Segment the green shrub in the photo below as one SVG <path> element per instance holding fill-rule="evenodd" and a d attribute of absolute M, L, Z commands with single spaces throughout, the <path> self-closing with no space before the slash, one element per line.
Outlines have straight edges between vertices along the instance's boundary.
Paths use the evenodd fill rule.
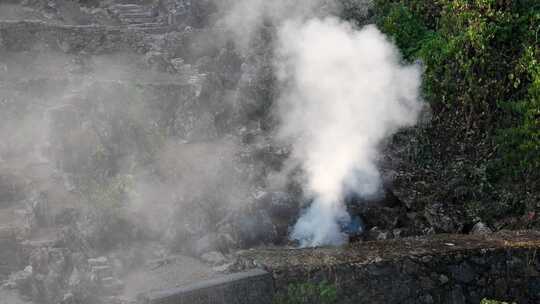
<path fill-rule="evenodd" d="M 529 79 L 528 95 L 522 100 L 518 101 L 507 106 L 514 116 L 514 126 L 500 132 L 499 141 L 503 143 L 502 148 L 504 152 L 506 162 L 510 164 L 516 164 L 512 173 L 515 175 L 521 173 L 528 177 L 533 178 L 538 177 L 538 170 L 540 167 L 540 63 L 540 48 L 529 46 L 518 64 L 516 74 L 527 75 Z M 520 85 L 520 79 L 511 74 L 510 79 L 514 81 L 516 86 Z"/>
<path fill-rule="evenodd" d="M 516 148 L 511 150 L 519 153 L 521 163 L 525 158 L 528 163 L 528 169 L 539 169 L 538 140 L 538 114 L 540 54 L 538 37 L 540 29 L 540 4 L 536 1 L 456 0 L 440 0 L 436 1 L 378 1 L 379 27 L 393 38 L 402 51 L 406 60 L 421 59 L 425 66 L 425 92 L 427 98 L 439 112 L 446 107 L 463 113 L 470 127 L 488 129 L 494 126 L 500 128 L 509 128 L 514 139 L 510 146 Z M 512 115 L 513 120 L 504 119 Z M 509 103 L 513 106 L 501 106 Z M 510 127 L 503 125 L 510 122 Z M 507 146 L 503 140 L 502 145 Z"/>
<path fill-rule="evenodd" d="M 540 2 L 532 0 L 512 1 L 482 0 L 412 0 L 408 1 L 400 0 L 387 1 L 377 0 L 376 4 L 378 15 L 377 23 L 384 32 L 389 34 L 403 52 L 405 61 L 421 60 L 425 66 L 424 81 L 424 97 L 430 102 L 436 115 L 451 115 L 460 118 L 466 132 L 485 135 L 495 140 L 492 146 L 499 163 L 490 167 L 497 169 L 491 172 L 503 176 L 508 174 L 530 180 L 540 171 L 540 75 Z"/>
<path fill-rule="evenodd" d="M 395 42 L 402 52 L 404 61 L 410 62 L 419 61 L 424 65 L 423 93 L 433 112 L 433 120 L 429 127 L 418 131 L 418 144 L 420 153 L 413 158 L 422 182 L 427 178 L 425 171 L 432 174 L 428 182 L 435 184 L 447 183 L 453 179 L 467 180 L 466 191 L 458 196 L 446 195 L 443 190 L 433 194 L 432 199 L 449 201 L 464 207 L 466 217 L 486 220 L 493 223 L 499 219 L 514 216 L 521 216 L 529 211 L 537 211 L 540 207 L 537 202 L 540 189 L 540 3 L 536 0 L 507 1 L 495 0 L 375 0 L 376 23 Z M 424 195 L 431 195 L 428 189 Z"/>
<path fill-rule="evenodd" d="M 302 283 L 289 285 L 286 293 L 277 295 L 274 299 L 274 304 L 299 304 L 310 303 L 331 304 L 337 302 L 337 290 L 335 286 L 325 281 L 323 281 L 318 284 L 312 283 Z"/>

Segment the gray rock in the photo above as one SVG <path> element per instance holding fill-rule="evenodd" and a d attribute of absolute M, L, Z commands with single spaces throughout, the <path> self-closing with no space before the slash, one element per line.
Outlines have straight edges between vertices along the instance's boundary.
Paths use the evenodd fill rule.
<path fill-rule="evenodd" d="M 374 227 L 368 231 L 366 235 L 366 239 L 369 240 L 386 240 L 390 238 L 391 238 L 391 233 L 387 231 L 379 229 L 378 227 Z"/>
<path fill-rule="evenodd" d="M 466 262 L 465 262 L 458 265 L 452 266 L 449 267 L 450 271 L 452 274 L 453 278 L 457 281 L 461 283 L 469 283 L 473 281 L 475 279 L 476 275 L 473 268 Z"/>
<path fill-rule="evenodd" d="M 225 256 L 219 252 L 213 251 L 214 252 L 209 252 L 202 255 L 201 258 L 203 261 L 214 266 L 216 266 L 224 264 L 227 260 Z"/>
<path fill-rule="evenodd" d="M 477 222 L 473 227 L 470 233 L 476 235 L 488 235 L 494 232 L 483 222 Z"/>
<path fill-rule="evenodd" d="M 442 274 L 439 277 L 439 282 L 444 285 L 444 284 L 448 283 L 449 279 L 446 275 Z"/>
<path fill-rule="evenodd" d="M 100 256 L 102 257 L 88 259 L 88 261 L 87 261 L 90 266 L 106 266 L 108 263 L 108 258 L 104 256 Z"/>
<path fill-rule="evenodd" d="M 113 270 L 111 266 L 94 266 L 91 268 L 91 272 L 95 275 L 100 278 L 110 277 L 114 274 Z"/>
<path fill-rule="evenodd" d="M 68 286 L 71 286 L 69 287 L 74 288 L 80 285 L 82 280 L 80 272 L 77 268 L 74 268 L 68 280 Z"/>
<path fill-rule="evenodd" d="M 227 263 L 217 266 L 213 267 L 212 270 L 218 273 L 229 273 L 234 267 L 235 265 L 232 261 L 231 263 Z"/>
<path fill-rule="evenodd" d="M 73 294 L 74 293 L 69 292 L 65 294 L 64 295 L 61 302 L 59 303 L 64 304 L 70 304 L 75 303 L 75 298 Z"/>

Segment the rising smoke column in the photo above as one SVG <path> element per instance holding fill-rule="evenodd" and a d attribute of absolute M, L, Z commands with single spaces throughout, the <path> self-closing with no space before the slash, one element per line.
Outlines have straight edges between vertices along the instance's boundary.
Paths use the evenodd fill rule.
<path fill-rule="evenodd" d="M 380 187 L 380 176 L 377 168 L 378 148 L 382 141 L 400 128 L 413 125 L 416 121 L 420 110 L 419 93 L 421 74 L 420 67 L 403 65 L 398 50 L 375 26 L 367 26 L 360 30 L 345 22 L 330 17 L 323 19 L 316 18 L 305 21 L 285 21 L 279 29 L 276 62 L 278 78 L 285 87 L 278 102 L 278 110 L 281 121 L 278 135 L 292 145 L 294 160 L 298 161 L 306 173 L 305 190 L 314 200 L 295 225 L 291 238 L 300 241 L 301 246 L 338 245 L 347 241 L 341 232 L 339 223 L 350 220 L 343 202 L 345 195 L 354 192 L 361 196 L 374 195 Z"/>

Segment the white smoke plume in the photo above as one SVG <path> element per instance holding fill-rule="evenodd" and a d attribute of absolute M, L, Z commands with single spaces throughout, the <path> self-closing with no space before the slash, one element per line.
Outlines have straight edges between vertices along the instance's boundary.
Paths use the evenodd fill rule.
<path fill-rule="evenodd" d="M 343 202 L 346 195 L 353 193 L 366 197 L 376 195 L 381 187 L 380 173 L 376 166 L 382 141 L 400 128 L 414 125 L 421 109 L 420 97 L 421 73 L 419 65 L 403 65 L 398 49 L 373 25 L 360 29 L 331 15 L 339 15 L 341 1 L 333 0 L 229 0 L 220 2 L 225 15 L 219 24 L 229 30 L 240 48 L 246 48 L 264 19 L 271 21 L 278 31 L 275 46 L 275 62 L 277 77 L 282 86 L 277 106 L 277 115 L 281 121 L 277 136 L 292 147 L 292 158 L 285 171 L 300 164 L 305 173 L 304 191 L 314 200 L 295 225 L 291 238 L 300 241 L 301 246 L 336 245 L 346 242 L 347 237 L 341 232 L 340 224 L 346 224 L 350 219 Z M 370 1 L 358 1 L 367 10 Z"/>
<path fill-rule="evenodd" d="M 239 48 L 242 49 L 249 47 L 249 43 L 258 29 L 265 19 L 273 22 L 274 24 L 279 25 L 288 20 L 303 18 L 311 18 L 315 16 L 329 14 L 327 13 L 339 11 L 339 5 L 334 0 L 274 0 L 270 1 L 264 0 L 222 0 L 217 2 L 224 14 L 218 23 L 219 27 L 228 29 Z"/>
<path fill-rule="evenodd" d="M 278 36 L 277 58 L 278 78 L 285 86 L 278 104 L 281 123 L 279 134 L 292 145 L 294 159 L 300 163 L 306 174 L 305 190 L 313 199 L 313 203 L 298 221 L 290 238 L 300 241 L 301 246 L 337 245 L 345 242 L 346 238 L 341 232 L 339 223 L 347 222 L 349 218 L 343 200 L 346 194 L 353 192 L 363 196 L 374 195 L 380 187 L 380 178 L 376 163 L 379 155 L 378 148 L 382 141 L 401 127 L 410 126 L 415 123 L 420 110 L 419 93 L 421 74 L 419 66 L 404 66 L 397 48 L 374 26 L 367 26 L 360 30 L 345 22 L 330 17 L 323 19 L 316 18 L 305 21 L 287 21 L 281 26 Z"/>

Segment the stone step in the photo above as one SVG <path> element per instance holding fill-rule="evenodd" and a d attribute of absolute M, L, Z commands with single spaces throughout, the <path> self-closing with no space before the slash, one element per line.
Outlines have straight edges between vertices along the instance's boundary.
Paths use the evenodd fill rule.
<path fill-rule="evenodd" d="M 116 278 L 112 277 L 107 277 L 102 279 L 101 280 L 101 284 L 103 289 L 106 294 L 111 295 L 118 294 L 122 292 L 124 288 L 125 284 L 120 280 Z"/>
<path fill-rule="evenodd" d="M 128 25 L 128 28 L 132 30 L 142 31 L 146 33 L 153 34 L 162 34 L 170 31 L 170 27 L 166 25 L 159 23 L 144 23 L 142 24 L 134 24 Z"/>
<path fill-rule="evenodd" d="M 109 9 L 109 10 L 116 13 L 121 13 L 138 12 L 142 12 L 148 9 L 145 8 L 140 6 L 138 6 L 136 7 L 119 8 L 113 7 Z"/>
<path fill-rule="evenodd" d="M 151 23 L 155 21 L 155 18 L 153 17 L 145 17 L 127 18 L 121 17 L 120 20 L 125 24 L 138 24 Z"/>
<path fill-rule="evenodd" d="M 16 52 L 21 53 L 25 51 L 35 52 L 38 45 L 44 47 L 43 52 L 47 50 L 61 50 L 66 53 L 107 54 L 116 52 L 129 50 L 146 51 L 150 49 L 151 45 L 145 40 L 143 36 L 124 31 L 121 27 L 113 26 L 89 25 L 90 26 L 70 25 L 63 25 L 33 21 L 0 21 L 0 29 L 4 41 L 9 41 L 5 48 L 6 52 Z M 101 39 L 106 36 L 108 39 Z"/>
<path fill-rule="evenodd" d="M 94 266 L 91 268 L 91 272 L 95 274 L 98 278 L 103 279 L 103 278 L 112 277 L 114 274 L 113 270 L 111 266 L 106 265 L 104 266 Z"/>
<path fill-rule="evenodd" d="M 115 4 L 110 7 L 111 10 L 126 10 L 135 9 L 139 9 L 144 6 L 142 6 L 137 4 Z"/>
<path fill-rule="evenodd" d="M 122 10 L 118 11 L 116 10 L 112 10 L 110 11 L 112 14 L 117 16 L 120 17 L 124 15 L 130 15 L 145 14 L 152 15 L 150 14 L 149 14 L 148 10 L 140 9 L 141 10 L 137 9 L 138 10 L 132 9 L 134 10 Z"/>
<path fill-rule="evenodd" d="M 145 6 L 138 6 L 134 7 L 113 7 L 109 9 L 112 12 L 116 14 L 150 14 L 155 15 L 154 10 L 153 8 Z"/>
<path fill-rule="evenodd" d="M 88 264 L 92 267 L 108 266 L 108 259 L 105 257 L 100 257 L 96 258 L 91 258 L 87 260 Z"/>
<path fill-rule="evenodd" d="M 153 19 L 157 15 L 151 12 L 137 12 L 131 13 L 131 12 L 129 13 L 123 13 L 119 14 L 120 18 L 143 18 L 152 17 Z"/>
<path fill-rule="evenodd" d="M 141 31 L 147 34 L 164 34 L 170 31 L 170 28 L 166 27 L 162 27 L 164 28 L 142 28 L 138 30 Z"/>
<path fill-rule="evenodd" d="M 166 81 L 151 79 L 149 79 L 153 81 L 140 80 L 140 81 L 129 79 L 126 80 L 118 78 L 116 79 L 101 79 L 97 80 L 92 84 L 105 86 L 109 85 L 114 86 L 131 85 L 135 84 L 144 88 L 148 89 L 152 89 L 161 90 L 162 88 L 173 87 L 183 87 L 190 85 L 186 83 L 181 83 L 174 79 L 169 80 L 171 81 Z M 154 24 L 144 24 L 130 25 L 126 28 L 131 29 L 139 29 L 154 28 L 158 29 L 167 28 L 169 27 L 158 23 Z M 70 82 L 66 80 L 64 85 L 59 87 L 63 89 L 68 87 L 68 85 L 72 84 L 76 85 L 80 83 L 76 81 Z M 73 98 L 76 98 L 81 92 L 77 91 Z M 64 79 L 57 79 L 58 82 L 64 83 Z M 4 226 L 4 222 L 0 222 L 0 229 Z M 17 91 L 17 94 L 22 94 L 22 91 Z M 39 80 L 43 77 L 37 77 L 35 79 Z M 4 81 L 3 84 L 9 83 L 9 81 Z M 59 107 L 54 107 L 49 110 L 53 110 Z M 51 79 L 51 83 L 56 80 Z M 29 89 L 34 87 L 29 85 Z"/>
<path fill-rule="evenodd" d="M 21 246 L 28 249 L 30 251 L 37 248 L 53 247 L 59 242 L 59 238 L 47 238 L 49 239 L 32 240 L 28 240 L 21 242 Z"/>
<path fill-rule="evenodd" d="M 128 28 L 135 28 L 133 27 L 140 28 L 157 28 L 168 27 L 168 26 L 162 23 L 156 22 L 149 22 L 147 23 L 143 23 L 139 24 L 129 25 Z"/>

